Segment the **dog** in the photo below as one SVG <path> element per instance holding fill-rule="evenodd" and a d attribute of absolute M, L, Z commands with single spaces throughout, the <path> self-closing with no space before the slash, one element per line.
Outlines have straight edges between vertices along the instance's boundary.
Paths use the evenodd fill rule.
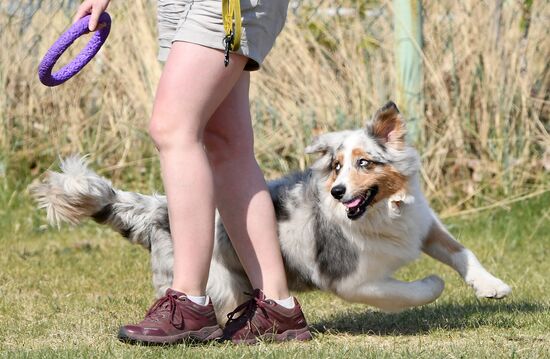
<path fill-rule="evenodd" d="M 319 136 L 306 149 L 306 153 L 319 156 L 309 169 L 272 181 L 268 185 L 276 212 L 279 240 L 290 289 L 299 291 L 316 289 L 331 292 L 350 302 L 363 303 L 388 312 L 396 312 L 434 302 L 444 290 L 444 281 L 435 274 L 409 283 L 392 278 L 394 272 L 415 259 L 423 252 L 455 269 L 480 298 L 503 298 L 511 292 L 511 288 L 484 268 L 473 253 L 453 238 L 433 212 L 421 191 L 419 154 L 406 140 L 405 123 L 396 105 L 391 101 L 376 112 L 372 119 L 361 129 L 327 133 Z M 50 172 L 42 182 L 32 189 L 40 208 L 46 209 L 49 222 L 58 225 L 63 222 L 77 224 L 88 217 L 99 223 L 109 225 L 132 243 L 140 244 L 151 252 L 152 282 L 159 298 L 171 284 L 173 257 L 166 198 L 161 195 L 143 195 L 113 188 L 109 180 L 99 176 L 88 168 L 86 159 L 73 156 L 61 161 L 62 172 Z M 226 314 L 245 300 L 244 292 L 253 290 L 221 221 L 217 214 L 214 249 L 206 292 L 212 299 L 221 324 Z"/>

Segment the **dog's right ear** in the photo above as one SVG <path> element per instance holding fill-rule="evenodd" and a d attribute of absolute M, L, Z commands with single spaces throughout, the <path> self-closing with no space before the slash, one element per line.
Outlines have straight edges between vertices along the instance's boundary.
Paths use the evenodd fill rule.
<path fill-rule="evenodd" d="M 397 107 L 394 102 L 390 101 L 386 104 L 375 113 L 371 122 L 367 123 L 367 132 L 378 141 L 381 145 L 402 149 L 405 143 L 406 129 L 405 123 Z"/>

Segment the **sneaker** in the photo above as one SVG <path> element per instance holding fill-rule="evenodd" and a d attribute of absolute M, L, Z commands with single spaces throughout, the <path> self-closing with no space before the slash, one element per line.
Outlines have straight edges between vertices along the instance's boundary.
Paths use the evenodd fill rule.
<path fill-rule="evenodd" d="M 185 294 L 168 288 L 164 297 L 159 298 L 149 310 L 146 315 L 143 321 L 134 325 L 127 325 L 120 328 L 118 335 L 119 340 L 126 342 L 146 344 L 172 344 L 189 340 L 194 341 L 205 342 L 210 340 L 217 339 L 222 335 L 222 331 L 217 322 L 213 306 L 211 300 L 208 305 L 202 306 L 190 301 Z"/>
<path fill-rule="evenodd" d="M 291 309 L 286 308 L 276 303 L 275 301 L 267 299 L 261 290 L 255 289 L 251 295 L 251 299 L 237 307 L 234 311 L 228 314 L 228 319 L 223 334 L 222 340 L 229 340 L 237 344 L 243 343 L 248 344 L 254 344 L 261 340 L 267 340 L 279 342 L 289 340 L 309 340 L 312 338 L 306 320 L 299 304 L 295 298 L 295 307 Z M 241 313 L 239 317 L 234 318 L 237 313 Z"/>

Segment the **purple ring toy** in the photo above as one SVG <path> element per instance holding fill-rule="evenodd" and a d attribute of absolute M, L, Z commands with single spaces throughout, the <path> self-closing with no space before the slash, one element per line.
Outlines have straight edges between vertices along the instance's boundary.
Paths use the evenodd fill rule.
<path fill-rule="evenodd" d="M 86 46 L 73 60 L 53 74 L 52 71 L 55 64 L 61 56 L 71 45 L 76 39 L 85 34 L 90 32 L 88 28 L 90 15 L 85 16 L 75 23 L 64 33 L 60 37 L 47 52 L 44 56 L 38 68 L 39 79 L 44 85 L 52 87 L 62 84 L 80 71 L 95 55 L 99 50 L 109 35 L 111 23 L 111 19 L 108 13 L 104 12 L 99 17 L 97 30 Z"/>

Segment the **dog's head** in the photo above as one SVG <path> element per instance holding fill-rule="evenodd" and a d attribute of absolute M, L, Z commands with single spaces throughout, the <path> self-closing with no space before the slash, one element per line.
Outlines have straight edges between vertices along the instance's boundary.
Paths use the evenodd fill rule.
<path fill-rule="evenodd" d="M 406 141 L 406 131 L 405 124 L 394 102 L 390 102 L 376 112 L 371 121 L 367 123 L 364 129 L 353 131 L 346 131 L 326 133 L 316 138 L 311 145 L 306 148 L 306 153 L 320 153 L 321 157 L 312 165 L 312 170 L 320 175 L 324 188 L 346 213 L 348 219 L 355 220 L 359 218 L 367 211 L 368 207 L 402 193 L 407 193 L 409 177 L 418 171 L 420 166 L 417 152 Z"/>

